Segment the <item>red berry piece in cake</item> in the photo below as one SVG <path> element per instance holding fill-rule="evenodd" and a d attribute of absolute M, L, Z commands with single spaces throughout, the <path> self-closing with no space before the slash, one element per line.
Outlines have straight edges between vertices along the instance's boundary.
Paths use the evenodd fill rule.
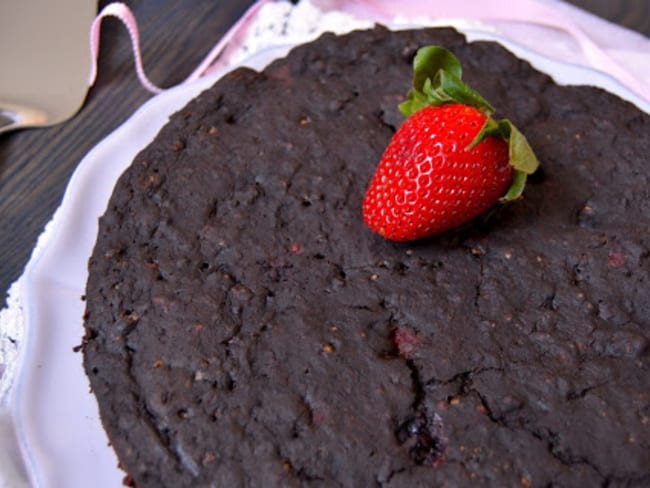
<path fill-rule="evenodd" d="M 416 332 L 409 328 L 400 325 L 393 333 L 392 338 L 392 342 L 394 343 L 396 350 L 396 354 L 403 359 L 411 359 L 415 356 L 420 345 L 422 344 L 423 340 Z"/>

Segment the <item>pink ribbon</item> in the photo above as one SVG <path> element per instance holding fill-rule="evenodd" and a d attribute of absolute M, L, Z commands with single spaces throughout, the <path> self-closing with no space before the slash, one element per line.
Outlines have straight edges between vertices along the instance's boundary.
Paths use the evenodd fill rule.
<path fill-rule="evenodd" d="M 91 55 L 91 71 L 89 77 L 89 85 L 92 86 L 96 80 L 97 72 L 97 64 L 99 52 L 100 30 L 102 20 L 107 17 L 112 16 L 120 19 L 127 29 L 130 36 L 136 72 L 141 83 L 146 89 L 156 94 L 164 91 L 152 83 L 145 74 L 142 63 L 139 40 L 139 34 L 137 26 L 137 22 L 131 10 L 124 3 L 112 3 L 105 6 L 94 20 L 91 27 L 90 41 Z"/>
<path fill-rule="evenodd" d="M 126 27 L 130 36 L 136 73 L 143 87 L 154 94 L 160 93 L 165 90 L 151 82 L 144 71 L 140 48 L 139 34 L 135 17 L 129 7 L 120 2 L 107 4 L 92 22 L 90 36 L 91 62 L 91 70 L 89 76 L 89 86 L 93 85 L 97 76 L 97 64 L 99 49 L 101 23 L 105 17 L 117 17 Z M 262 6 L 272 0 L 259 0 L 248 9 L 245 13 L 209 52 L 197 67 L 181 84 L 187 83 L 195 80 L 205 74 L 211 66 L 220 56 L 233 39 L 244 34 L 248 24 L 254 17 Z"/>
<path fill-rule="evenodd" d="M 524 0 L 487 2 L 483 0 L 401 0 L 397 3 L 393 0 L 317 0 L 324 11 L 338 10 L 365 20 L 388 23 L 397 17 L 465 18 L 489 21 L 506 21 L 541 25 L 566 32 L 575 40 L 593 67 L 610 75 L 640 96 L 650 101 L 650 89 L 624 68 L 597 44 L 579 27 L 542 0 Z M 99 47 L 99 34 L 101 22 L 107 16 L 117 17 L 126 25 L 131 39 L 136 71 L 142 85 L 154 94 L 164 91 L 149 80 L 144 71 L 141 58 L 137 22 L 128 7 L 121 3 L 111 3 L 102 10 L 93 23 L 91 30 L 91 45 L 92 65 L 89 83 L 93 85 L 97 72 L 97 59 Z M 192 81 L 207 73 L 213 72 L 227 62 L 228 53 L 241 41 L 254 17 L 265 4 L 276 0 L 257 0 L 240 19 L 212 49 L 200 64 L 183 83 Z"/>

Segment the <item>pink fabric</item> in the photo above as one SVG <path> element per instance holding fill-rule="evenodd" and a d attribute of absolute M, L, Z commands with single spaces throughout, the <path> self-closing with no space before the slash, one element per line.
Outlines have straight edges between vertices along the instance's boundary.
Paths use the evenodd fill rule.
<path fill-rule="evenodd" d="M 564 32 L 573 38 L 592 67 L 607 73 L 641 97 L 650 100 L 650 88 L 614 59 L 572 19 L 580 9 L 561 8 L 569 6 L 557 0 L 522 0 L 510 1 L 500 0 L 488 2 L 483 0 L 391 0 L 313 0 L 325 12 L 334 10 L 348 13 L 361 19 L 389 23 L 397 17 L 430 18 L 462 18 L 493 22 L 510 22 L 542 26 Z M 127 27 L 131 38 L 137 74 L 143 86 L 155 94 L 163 91 L 147 78 L 142 66 L 136 20 L 130 10 L 123 3 L 113 3 L 106 6 L 94 21 L 91 31 L 91 48 L 93 59 L 90 84 L 94 82 L 96 75 L 96 61 L 98 53 L 100 23 L 107 16 L 117 16 Z M 228 55 L 245 35 L 250 23 L 265 4 L 275 0 L 259 0 L 253 5 L 208 54 L 203 61 L 185 81 L 191 81 L 203 75 L 214 71 L 227 62 Z"/>
<path fill-rule="evenodd" d="M 346 12 L 361 18 L 387 22 L 396 17 L 459 18 L 466 18 L 490 21 L 508 21 L 540 25 L 564 31 L 574 38 L 593 67 L 611 75 L 640 96 L 650 100 L 650 88 L 633 76 L 597 44 L 577 25 L 551 5 L 551 3 L 538 0 L 496 1 L 488 2 L 484 0 L 431 0 L 427 1 L 415 0 L 367 0 L 358 2 L 343 0 L 321 0 L 322 8 Z"/>

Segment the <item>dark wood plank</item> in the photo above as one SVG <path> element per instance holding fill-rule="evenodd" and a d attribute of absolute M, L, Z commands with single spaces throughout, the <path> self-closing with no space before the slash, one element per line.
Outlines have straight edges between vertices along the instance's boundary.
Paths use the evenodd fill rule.
<path fill-rule="evenodd" d="M 644 34 L 650 37 L 650 2 L 647 0 L 568 0 L 568 2 L 605 19 Z"/>

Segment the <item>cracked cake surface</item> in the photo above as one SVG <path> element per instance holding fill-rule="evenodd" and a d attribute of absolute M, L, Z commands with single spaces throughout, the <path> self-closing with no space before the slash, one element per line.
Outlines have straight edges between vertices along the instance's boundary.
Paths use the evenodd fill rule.
<path fill-rule="evenodd" d="M 124 469 L 138 487 L 191 486 L 397 486 L 648 486 L 650 482 L 650 183 L 650 116 L 613 95 L 593 87 L 560 87 L 494 42 L 468 43 L 451 28 L 392 32 L 380 27 L 341 36 L 328 35 L 298 48 L 260 73 L 241 68 L 227 75 L 177 113 L 121 177 L 108 204 L 89 266 L 83 359 L 106 431 Z M 419 46 L 442 44 L 462 60 L 464 78 L 525 132 L 543 167 L 531 180 L 522 200 L 455 232 L 417 243 L 397 244 L 383 240 L 362 225 L 361 204 L 366 186 L 389 139 L 402 121 L 396 106 L 410 87 L 412 57 Z"/>

